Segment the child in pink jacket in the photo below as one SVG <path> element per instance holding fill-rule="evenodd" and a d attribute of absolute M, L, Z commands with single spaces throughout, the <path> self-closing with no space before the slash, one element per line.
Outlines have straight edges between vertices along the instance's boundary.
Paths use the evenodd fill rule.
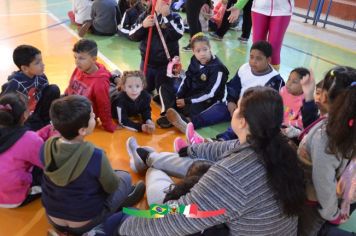
<path fill-rule="evenodd" d="M 27 107 L 27 102 L 25 97 L 18 93 L 9 93 L 0 96 L 0 180 L 0 207 L 5 208 L 15 208 L 26 204 L 39 197 L 41 193 L 40 183 L 42 176 L 42 165 L 40 161 L 39 154 L 43 141 L 41 137 L 35 132 L 27 130 L 23 125 L 29 114 Z"/>

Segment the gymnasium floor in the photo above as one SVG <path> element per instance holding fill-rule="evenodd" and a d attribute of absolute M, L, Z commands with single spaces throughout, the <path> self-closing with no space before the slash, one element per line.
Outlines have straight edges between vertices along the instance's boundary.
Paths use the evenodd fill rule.
<path fill-rule="evenodd" d="M 67 18 L 67 11 L 71 9 L 71 0 L 24 0 L 20 1 L 0 0 L 0 87 L 6 80 L 8 75 L 16 69 L 12 61 L 12 51 L 18 44 L 30 44 L 39 48 L 42 52 L 46 67 L 45 72 L 51 83 L 56 83 L 64 91 L 75 66 L 71 49 L 73 45 L 79 38 L 76 33 L 76 27 L 71 26 Z M 293 18 L 284 42 L 282 53 L 281 75 L 287 80 L 290 69 L 300 66 L 314 69 L 318 81 L 322 78 L 325 72 L 333 66 L 338 65 L 346 65 L 356 67 L 356 36 L 347 32 L 316 29 L 302 22 L 299 18 Z M 112 134 L 97 128 L 94 133 L 88 139 L 105 150 L 114 168 L 119 169 L 130 170 L 125 145 L 127 138 L 133 135 L 138 139 L 141 144 L 152 146 L 158 151 L 173 151 L 172 143 L 175 137 L 182 135 L 173 129 L 164 130 L 157 128 L 154 135 L 147 135 L 125 130 L 119 130 Z M 49 226 L 46 221 L 45 213 L 39 200 L 29 205 L 18 209 L 0 209 L 0 236 L 45 235 Z M 99 60 L 110 69 L 139 69 L 140 58 L 138 44 L 116 36 L 110 37 L 102 37 L 87 35 L 86 37 L 94 40 L 98 43 L 100 51 Z M 213 52 L 218 55 L 228 68 L 232 77 L 240 65 L 247 61 L 250 42 L 246 45 L 240 44 L 236 39 L 239 34 L 234 31 L 229 31 L 223 42 L 211 42 Z M 227 123 L 210 128 L 206 128 L 200 131 L 205 136 L 211 136 L 224 129 Z M 356 231 L 356 218 L 354 213 L 353 220 L 343 227 L 347 229 Z M 188 65 L 191 53 L 181 52 L 184 68 Z M 152 104 L 154 121 L 159 117 L 159 108 Z M 187 34 L 180 41 L 180 45 L 185 46 L 189 40 Z M 145 177 L 132 173 L 134 182 Z M 144 200 L 137 205 L 142 209 L 148 206 Z"/>

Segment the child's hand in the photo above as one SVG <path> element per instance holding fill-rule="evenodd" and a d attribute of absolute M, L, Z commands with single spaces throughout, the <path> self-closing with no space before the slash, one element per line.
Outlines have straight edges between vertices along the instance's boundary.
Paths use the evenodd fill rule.
<path fill-rule="evenodd" d="M 229 18 L 228 16 L 228 20 L 230 23 L 234 23 L 238 18 L 240 14 L 240 10 L 237 8 L 233 6 L 230 7 L 230 8 L 225 11 L 229 11 L 231 12 Z"/>
<path fill-rule="evenodd" d="M 232 118 L 234 112 L 237 107 L 237 104 L 233 102 L 228 102 L 227 106 L 228 108 L 228 110 Z"/>
<path fill-rule="evenodd" d="M 146 28 L 152 27 L 154 24 L 154 20 L 153 16 L 149 15 L 148 15 L 142 23 L 143 27 Z"/>
<path fill-rule="evenodd" d="M 177 107 L 181 108 L 185 107 L 185 104 L 184 99 L 177 99 L 176 101 Z"/>
<path fill-rule="evenodd" d="M 300 81 L 304 95 L 305 99 L 306 102 L 311 101 L 314 99 L 315 83 L 314 74 L 312 70 L 310 68 L 310 75 L 306 74 L 308 75 L 303 76 L 302 80 Z"/>

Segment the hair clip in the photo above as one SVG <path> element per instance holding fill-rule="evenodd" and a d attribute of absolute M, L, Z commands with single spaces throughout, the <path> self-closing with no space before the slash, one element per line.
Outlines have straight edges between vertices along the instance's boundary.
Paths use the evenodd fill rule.
<path fill-rule="evenodd" d="M 206 35 L 202 32 L 199 32 L 197 33 L 196 34 L 192 36 L 191 41 L 196 38 L 198 37 L 202 37 Z"/>
<path fill-rule="evenodd" d="M 12 111 L 12 108 L 10 104 L 2 105 L 0 103 L 0 110 L 11 111 Z"/>
<path fill-rule="evenodd" d="M 352 86 L 356 86 L 356 81 L 355 81 L 350 84 L 351 88 Z"/>
<path fill-rule="evenodd" d="M 353 127 L 354 123 L 354 119 L 350 119 L 348 123 L 349 128 L 350 127 Z"/>
<path fill-rule="evenodd" d="M 331 70 L 330 73 L 331 76 L 336 76 L 334 74 L 334 70 Z"/>

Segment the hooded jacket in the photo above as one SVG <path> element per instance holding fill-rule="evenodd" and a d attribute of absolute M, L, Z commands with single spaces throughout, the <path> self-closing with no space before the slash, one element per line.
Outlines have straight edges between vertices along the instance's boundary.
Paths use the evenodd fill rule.
<path fill-rule="evenodd" d="M 68 86 L 65 92 L 66 95 L 74 95 L 72 94 L 81 95 L 87 97 L 92 103 L 94 113 L 99 117 L 105 130 L 110 132 L 114 132 L 116 126 L 113 121 L 111 117 L 111 108 L 109 94 L 109 79 L 111 76 L 110 72 L 106 69 L 104 65 L 96 63 L 98 70 L 90 74 L 85 73 L 77 68 L 74 71 L 72 75 Z"/>
<path fill-rule="evenodd" d="M 104 152 L 88 142 L 84 142 L 71 144 L 62 142 L 58 137 L 48 139 L 41 151 L 41 160 L 44 165 L 44 176 L 42 184 L 42 189 L 43 193 L 42 198 L 43 204 L 46 209 L 48 215 L 62 219 L 77 221 L 83 221 L 92 219 L 102 211 L 106 198 L 118 188 L 119 181 L 112 168 Z"/>
<path fill-rule="evenodd" d="M 43 140 L 35 132 L 29 131 L 22 127 L 12 129 L 4 128 L 0 129 L 0 204 L 8 204 L 19 205 L 24 201 L 27 196 L 32 183 L 32 175 L 31 173 L 34 165 L 43 168 L 39 158 L 39 153 Z"/>

